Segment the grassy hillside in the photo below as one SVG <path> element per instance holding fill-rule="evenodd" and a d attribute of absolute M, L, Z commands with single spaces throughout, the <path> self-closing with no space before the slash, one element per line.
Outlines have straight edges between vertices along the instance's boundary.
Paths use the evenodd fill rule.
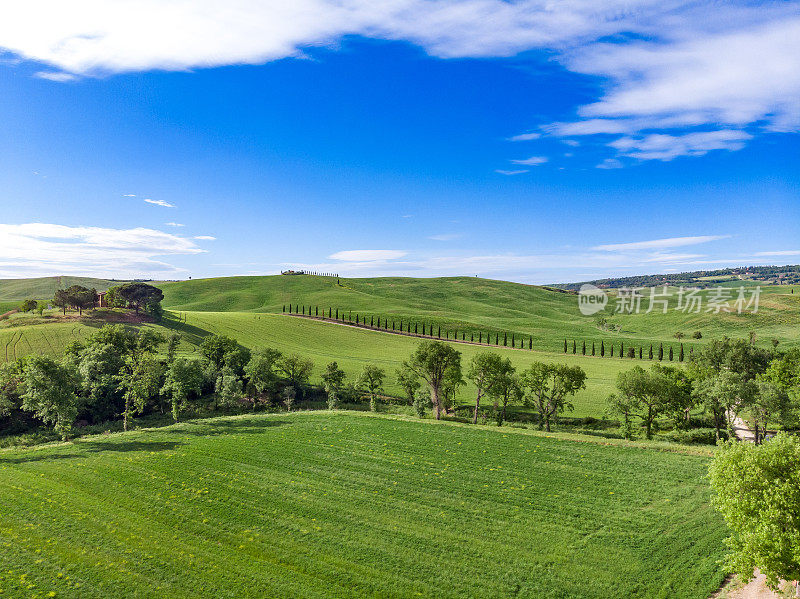
<path fill-rule="evenodd" d="M 106 436 L 31 450 L 0 451 L 0 544 L 0 589 L 9 596 L 107 597 L 162 596 L 169 597 L 385 596 L 402 597 L 657 597 L 706 599 L 721 583 L 724 525 L 711 507 L 705 476 L 708 458 L 617 445 L 603 446 L 516 431 L 325 412 L 232 418 L 184 423 L 170 428 Z"/>
<path fill-rule="evenodd" d="M 723 336 L 746 337 L 755 330 L 761 343 L 768 344 L 774 337 L 786 346 L 800 345 L 800 286 L 794 295 L 788 286 L 763 287 L 758 314 L 710 313 L 706 311 L 713 290 L 702 290 L 703 306 L 700 314 L 688 314 L 675 310 L 678 300 L 675 289 L 671 289 L 670 307 L 666 315 L 656 310 L 646 314 L 650 296 L 644 297 L 641 314 L 616 314 L 617 294 L 612 294 L 604 311 L 594 316 L 584 316 L 579 312 L 577 296 L 536 286 L 466 277 L 426 279 L 397 278 L 342 279 L 307 276 L 278 276 L 266 277 L 235 277 L 187 281 L 161 284 L 165 294 L 164 304 L 177 310 L 279 312 L 289 303 L 337 308 L 401 319 L 414 319 L 461 330 L 507 331 L 532 336 L 537 348 L 558 352 L 565 338 L 599 342 L 603 340 L 639 345 L 666 342 L 678 343 L 674 336 L 679 331 L 687 336 L 682 342 L 688 347 L 701 344 L 688 337 L 695 331 L 700 331 L 705 340 Z M 601 316 L 609 322 L 604 329 L 598 323 Z"/>
<path fill-rule="evenodd" d="M 319 377 L 328 361 L 336 360 L 353 381 L 366 363 L 376 363 L 388 372 L 386 391 L 398 396 L 403 393 L 394 380 L 394 372 L 411 353 L 419 340 L 413 337 L 395 335 L 282 315 L 239 313 L 186 312 L 186 323 L 165 321 L 163 325 L 145 325 L 169 331 L 174 330 L 181 333 L 183 341 L 179 351 L 193 354 L 204 336 L 213 333 L 230 335 L 247 347 L 271 346 L 287 353 L 297 353 L 313 360 L 315 365 L 312 382 L 320 383 Z M 634 366 L 639 360 L 568 355 L 491 347 L 502 354 L 509 356 L 518 369 L 526 368 L 533 360 L 566 362 L 580 365 L 588 374 L 587 389 L 575 396 L 575 416 L 603 416 L 606 396 L 612 392 L 618 371 Z M 57 354 L 71 340 L 84 338 L 98 329 L 105 321 L 88 319 L 63 323 L 0 327 L 0 362 L 32 353 Z M 475 353 L 485 350 L 486 346 L 455 344 L 465 364 Z M 461 388 L 459 399 L 466 403 L 474 400 L 474 388 L 469 384 Z M 16 315 L 8 323 L 41 322 L 37 318 Z"/>
<path fill-rule="evenodd" d="M 52 298 L 56 290 L 68 288 L 73 285 L 79 285 L 103 291 L 114 285 L 120 284 L 121 281 L 83 277 L 58 276 L 54 277 L 31 278 L 25 279 L 0 279 L 0 301 L 16 301 L 29 298 L 38 299 L 48 299 Z"/>

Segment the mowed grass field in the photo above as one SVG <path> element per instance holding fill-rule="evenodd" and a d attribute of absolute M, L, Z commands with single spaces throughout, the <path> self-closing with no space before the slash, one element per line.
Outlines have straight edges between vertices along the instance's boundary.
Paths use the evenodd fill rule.
<path fill-rule="evenodd" d="M 272 276 L 230 277 L 154 283 L 164 291 L 164 306 L 179 311 L 279 313 L 290 304 L 329 308 L 438 326 L 450 331 L 513 333 L 532 338 L 536 349 L 557 352 L 563 347 L 564 338 L 631 345 L 670 344 L 676 349 L 681 342 L 674 335 L 680 332 L 686 336 L 682 341 L 686 349 L 723 336 L 746 337 L 755 331 L 758 343 L 771 348 L 771 339 L 778 339 L 783 347 L 800 346 L 800 286 L 763 286 L 757 314 L 718 313 L 707 312 L 714 289 L 702 290 L 702 311 L 689 314 L 675 310 L 678 304 L 677 289 L 668 287 L 669 309 L 665 315 L 657 309 L 648 313 L 650 289 L 643 290 L 640 314 L 616 313 L 618 292 L 611 292 L 604 312 L 590 316 L 580 314 L 576 295 L 544 287 L 470 277 L 452 277 L 427 279 L 394 277 L 338 279 L 325 276 Z M 59 285 L 77 283 L 104 289 L 114 281 L 58 277 L 44 279 L 0 280 L 0 299 L 49 298 Z M 745 287 L 748 297 L 754 286 L 752 281 L 724 281 L 723 286 L 734 290 L 741 285 Z M 699 341 L 690 339 L 694 331 L 701 331 L 703 338 Z M 602 317 L 612 326 L 600 327 L 598 321 Z M 731 304 L 737 293 L 732 291 Z"/>
<path fill-rule="evenodd" d="M 284 315 L 249 313 L 185 312 L 185 322 L 165 321 L 166 326 L 148 325 L 168 333 L 174 330 L 182 334 L 181 354 L 196 353 L 203 336 L 214 333 L 232 336 L 248 348 L 272 347 L 287 353 L 297 353 L 315 362 L 312 383 L 321 383 L 320 376 L 328 362 L 336 360 L 352 382 L 367 363 L 377 364 L 387 372 L 385 390 L 391 395 L 402 396 L 402 391 L 395 381 L 395 371 L 420 342 L 419 338 L 369 330 Z M 579 417 L 588 416 L 603 417 L 607 396 L 613 392 L 617 373 L 638 364 L 648 365 L 648 361 L 581 355 L 554 353 L 456 343 L 455 347 L 462 353 L 462 363 L 465 370 L 469 360 L 480 351 L 492 350 L 509 357 L 518 369 L 524 369 L 534 361 L 557 362 L 581 366 L 587 373 L 587 388 L 574 397 L 575 411 L 567 415 Z M 0 362 L 32 353 L 59 354 L 70 340 L 84 338 L 96 331 L 102 322 L 87 320 L 56 324 L 42 324 L 0 328 Z M 469 383 L 460 389 L 458 398 L 463 404 L 474 401 L 474 386 Z M 25 322 L 26 316 L 19 316 L 16 322 Z"/>
<path fill-rule="evenodd" d="M 650 289 L 644 290 L 640 314 L 616 313 L 618 294 L 612 291 L 605 311 L 586 317 L 579 312 L 577 296 L 544 287 L 470 277 L 452 277 L 427 279 L 392 277 L 353 279 L 332 279 L 325 276 L 273 276 L 202 279 L 158 284 L 165 293 L 164 305 L 177 310 L 279 312 L 290 303 L 344 310 L 406 320 L 425 321 L 453 330 L 513 332 L 533 337 L 535 345 L 542 350 L 558 351 L 565 338 L 600 342 L 601 339 L 629 344 L 670 343 L 677 347 L 680 342 L 673 336 L 679 332 L 685 333 L 684 346 L 700 345 L 710 338 L 730 337 L 748 337 L 750 331 L 756 332 L 760 343 L 769 345 L 772 338 L 778 339 L 786 346 L 800 345 L 800 286 L 763 286 L 757 314 L 715 313 L 706 311 L 714 291 L 708 288 L 700 293 L 703 302 L 700 313 L 690 314 L 675 310 L 678 304 L 677 289 L 668 288 L 670 306 L 666 314 L 656 309 L 648 313 Z M 729 281 L 723 285 L 734 290 L 743 284 L 749 299 L 753 286 L 751 281 Z M 615 330 L 600 330 L 597 321 L 600 316 L 615 324 Z M 705 340 L 698 342 L 689 338 L 694 331 L 700 331 Z M 738 293 L 732 291 L 731 307 Z"/>
<path fill-rule="evenodd" d="M 663 452 L 628 445 L 579 442 L 519 430 L 467 426 L 345 412 L 317 412 L 236 417 L 183 423 L 172 427 L 81 439 L 69 444 L 0 452 L 0 590 L 9 597 L 366 597 L 588 597 L 707 598 L 723 580 L 724 525 L 709 503 L 705 456 Z"/>

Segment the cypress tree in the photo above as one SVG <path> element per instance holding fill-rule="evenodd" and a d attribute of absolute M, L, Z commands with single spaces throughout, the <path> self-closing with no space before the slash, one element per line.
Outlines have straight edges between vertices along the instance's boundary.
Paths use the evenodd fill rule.
<path fill-rule="evenodd" d="M 496 333 L 495 345 L 498 346 L 499 346 L 499 335 L 500 334 Z"/>
<path fill-rule="evenodd" d="M 462 341 L 465 341 L 465 333 L 466 332 L 462 331 Z"/>
<path fill-rule="evenodd" d="M 422 335 L 425 336 L 426 332 L 426 327 L 424 322 L 422 325 Z"/>
<path fill-rule="evenodd" d="M 338 320 L 339 320 L 339 309 L 337 308 L 335 313 L 336 315 L 335 319 Z"/>
<path fill-rule="evenodd" d="M 612 341 L 610 353 L 610 357 L 614 358 L 614 345 Z"/>
<path fill-rule="evenodd" d="M 514 348 L 515 348 L 515 337 L 513 333 L 512 334 L 511 347 Z"/>
<path fill-rule="evenodd" d="M 681 342 L 680 346 L 679 357 L 679 361 L 682 362 L 683 362 L 685 357 L 683 344 Z"/>
<path fill-rule="evenodd" d="M 624 342 L 621 342 L 620 347 L 620 357 L 624 357 Z"/>
<path fill-rule="evenodd" d="M 417 323 L 415 323 L 414 328 L 414 333 L 417 334 L 418 332 L 418 327 Z"/>
<path fill-rule="evenodd" d="M 441 326 L 438 327 L 437 337 L 440 338 L 441 338 Z"/>
<path fill-rule="evenodd" d="M 282 310 L 283 313 L 287 312 L 286 311 L 286 306 L 284 303 Z"/>
<path fill-rule="evenodd" d="M 585 339 L 582 344 L 582 355 L 586 356 L 586 344 Z"/>
<path fill-rule="evenodd" d="M 532 350 L 532 337 L 529 337 L 529 345 L 528 349 L 531 350 Z"/>
<path fill-rule="evenodd" d="M 565 338 L 564 343 L 564 352 L 566 355 L 567 351 L 567 341 Z"/>
<path fill-rule="evenodd" d="M 392 324 L 392 331 L 395 331 L 395 322 L 393 319 Z"/>
<path fill-rule="evenodd" d="M 670 344 L 669 351 L 669 361 L 673 361 L 674 357 L 673 350 L 673 348 Z"/>
<path fill-rule="evenodd" d="M 319 309 L 317 305 L 315 308 L 315 316 L 318 316 L 319 314 Z"/>
<path fill-rule="evenodd" d="M 641 361 L 642 357 L 642 347 L 640 346 L 638 354 L 639 354 L 638 356 Z"/>
<path fill-rule="evenodd" d="M 592 345 L 592 351 L 591 355 L 593 356 L 597 355 L 596 354 L 595 342 L 593 340 Z"/>
<path fill-rule="evenodd" d="M 576 342 L 577 341 L 573 340 L 572 353 L 575 354 L 577 353 L 577 349 Z"/>
<path fill-rule="evenodd" d="M 508 344 L 507 343 L 508 339 L 507 337 L 507 333 L 504 333 L 504 346 L 505 348 Z"/>
<path fill-rule="evenodd" d="M 372 315 L 370 321 L 370 326 L 373 327 L 374 325 L 374 318 Z M 379 327 L 380 325 L 380 319 L 378 319 Z"/>
<path fill-rule="evenodd" d="M 652 360 L 653 358 L 653 347 L 651 343 L 649 350 L 649 359 Z"/>
<path fill-rule="evenodd" d="M 600 357 L 604 357 L 605 353 L 605 350 L 604 343 L 601 339 Z"/>
<path fill-rule="evenodd" d="M 359 316 L 357 312 L 356 317 L 356 323 L 358 326 L 359 322 Z"/>
<path fill-rule="evenodd" d="M 663 343 L 661 343 L 660 346 L 658 354 L 658 360 L 661 361 L 663 360 L 664 356 Z"/>
<path fill-rule="evenodd" d="M 474 333 L 471 333 L 471 342 L 474 342 Z"/>
<path fill-rule="evenodd" d="M 479 331 L 479 344 L 482 344 L 482 332 Z"/>

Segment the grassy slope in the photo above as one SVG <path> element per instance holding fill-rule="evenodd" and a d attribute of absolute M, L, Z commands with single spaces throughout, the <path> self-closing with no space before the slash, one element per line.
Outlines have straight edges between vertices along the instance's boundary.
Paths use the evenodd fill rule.
<path fill-rule="evenodd" d="M 704 479 L 707 458 L 616 445 L 603 446 L 514 431 L 371 417 L 349 413 L 309 413 L 197 421 L 163 429 L 113 435 L 44 448 L 0 452 L 0 589 L 10 596 L 125 597 L 152 595 L 175 597 L 358 596 L 461 596 L 706 598 L 722 580 L 723 525 L 709 504 L 709 491 Z"/>
<path fill-rule="evenodd" d="M 401 396 L 401 390 L 394 382 L 394 371 L 410 354 L 418 342 L 416 338 L 366 330 L 281 315 L 241 313 L 186 312 L 186 324 L 167 323 L 182 334 L 183 342 L 180 350 L 185 353 L 195 352 L 204 334 L 217 333 L 231 336 L 247 347 L 271 346 L 288 353 L 297 353 L 313 360 L 315 365 L 313 382 L 319 382 L 319 376 L 327 363 L 335 359 L 353 380 L 366 363 L 376 363 L 388 372 L 386 391 Z M 632 366 L 633 360 L 577 356 L 492 347 L 492 349 L 510 357 L 517 368 L 524 368 L 535 360 L 567 362 L 581 365 L 588 374 L 587 388 L 575 397 L 575 416 L 602 416 L 607 395 L 612 392 L 617 373 Z M 57 354 L 70 340 L 84 338 L 95 331 L 103 322 L 85 319 L 79 322 L 0 328 L 0 362 L 31 353 Z M 456 344 L 465 364 L 475 353 L 488 348 L 470 344 Z M 469 402 L 473 396 L 472 384 L 461 388 L 460 401 Z M 30 317 L 20 316 L 10 322 L 24 322 Z"/>
<path fill-rule="evenodd" d="M 281 275 L 269 277 L 235 277 L 187 281 L 160 284 L 165 294 L 164 304 L 178 310 L 279 312 L 289 303 L 339 308 L 378 315 L 440 323 L 450 329 L 506 331 L 532 335 L 537 348 L 558 352 L 565 337 L 599 342 L 603 339 L 648 346 L 652 343 L 680 343 L 672 336 L 680 331 L 688 335 L 699 329 L 707 339 L 724 335 L 746 337 L 750 331 L 757 331 L 760 341 L 767 343 L 773 337 L 781 340 L 784 346 L 800 344 L 797 329 L 800 324 L 800 286 L 793 296 L 789 287 L 764 287 L 758 314 L 686 314 L 673 310 L 678 300 L 673 296 L 669 313 L 631 314 L 613 314 L 616 304 L 613 296 L 603 314 L 622 331 L 601 331 L 597 326 L 597 316 L 583 316 L 577 309 L 577 296 L 528 285 L 466 277 L 427 279 L 395 278 L 342 279 L 340 287 L 333 278 Z M 683 339 L 687 348 L 698 343 L 690 339 Z M 706 290 L 702 292 L 706 302 L 711 290 Z"/>
<path fill-rule="evenodd" d="M 121 281 L 83 277 L 58 276 L 56 277 L 49 277 L 22 279 L 0 279 L 0 300 L 17 302 L 26 298 L 43 299 L 52 298 L 56 290 L 64 289 L 73 285 L 80 285 L 100 291 L 104 291 L 113 285 L 120 284 Z"/>

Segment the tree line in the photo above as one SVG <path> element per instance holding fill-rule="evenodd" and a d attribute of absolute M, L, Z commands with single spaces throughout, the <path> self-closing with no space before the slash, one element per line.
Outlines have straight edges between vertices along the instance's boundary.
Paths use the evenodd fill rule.
<path fill-rule="evenodd" d="M 161 305 L 164 296 L 162 291 L 158 288 L 142 282 L 131 282 L 109 288 L 105 295 L 106 305 L 110 307 L 134 309 L 137 315 L 142 311 L 157 319 L 163 317 L 163 309 Z M 19 309 L 21 312 L 38 311 L 40 315 L 49 304 L 62 310 L 65 316 L 68 309 L 76 311 L 82 316 L 83 311 L 98 307 L 100 295 L 96 289 L 74 284 L 68 288 L 57 290 L 54 295 L 53 299 L 48 302 L 34 299 L 27 299 L 22 302 Z"/>
<path fill-rule="evenodd" d="M 781 352 L 759 348 L 749 340 L 725 338 L 713 341 L 691 356 L 685 369 L 656 363 L 647 369 L 637 366 L 628 371 L 619 373 L 616 385 L 618 392 L 608 397 L 608 408 L 619 417 L 623 434 L 627 439 L 634 436 L 634 419 L 641 422 L 647 438 L 651 438 L 657 419 L 661 417 L 671 418 L 677 428 L 689 428 L 691 411 L 700 409 L 711 418 L 716 440 L 733 434 L 733 425 L 740 418 L 746 418 L 753 429 L 756 444 L 762 442 L 769 427 L 796 428 L 800 422 L 800 350 Z"/>
<path fill-rule="evenodd" d="M 567 353 L 605 357 L 607 353 L 611 357 L 615 357 L 615 350 L 617 357 L 641 360 L 645 359 L 662 361 L 666 359 L 672 361 L 676 360 L 682 362 L 687 358 L 683 343 L 680 344 L 677 353 L 670 344 L 665 351 L 663 342 L 659 343 L 659 347 L 654 349 L 654 345 L 650 344 L 649 349 L 645 350 L 643 346 L 637 347 L 631 344 L 626 347 L 625 342 L 620 340 L 618 350 L 615 342 L 611 341 L 607 346 L 605 341 L 601 340 L 599 345 L 592 340 L 590 347 L 584 339 L 579 347 L 577 340 L 573 340 L 570 345 L 565 338 L 563 346 L 563 354 Z M 688 357 L 691 358 L 695 348 L 690 347 Z"/>
<path fill-rule="evenodd" d="M 348 310 L 328 307 L 327 310 L 318 306 L 307 306 L 299 304 L 290 304 L 282 306 L 282 312 L 290 314 L 340 322 L 359 327 L 407 335 L 411 335 L 497 346 L 533 349 L 533 337 L 513 332 L 497 332 L 442 328 L 441 324 L 435 324 L 410 318 L 406 319 L 370 314 L 362 314 Z"/>

